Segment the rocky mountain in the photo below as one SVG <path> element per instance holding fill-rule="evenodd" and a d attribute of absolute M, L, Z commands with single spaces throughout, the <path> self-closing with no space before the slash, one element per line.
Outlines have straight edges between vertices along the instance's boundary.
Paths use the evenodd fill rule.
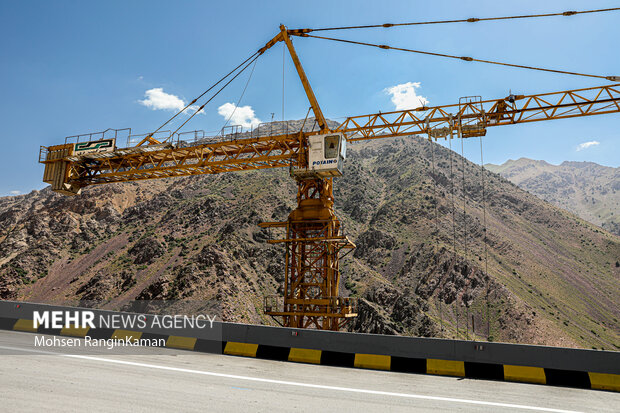
<path fill-rule="evenodd" d="M 486 164 L 488 169 L 499 174 L 529 192 L 555 205 L 567 210 L 588 221 L 600 226 L 616 235 L 620 235 L 620 168 L 607 167 L 591 162 L 580 162 L 566 161 L 559 165 L 553 165 L 543 161 L 521 158 L 517 160 L 509 160 L 501 165 Z"/>
<path fill-rule="evenodd" d="M 350 144 L 345 176 L 335 182 L 336 210 L 357 249 L 342 261 L 342 294 L 359 297 L 359 316 L 349 326 L 350 330 L 380 333 L 463 338 L 606 349 L 620 349 L 620 238 L 530 194 L 495 173 L 486 172 L 447 149 L 418 137 L 411 137 Z M 0 298 L 48 302 L 75 300 L 108 300 L 110 305 L 131 299 L 218 300 L 224 320 L 275 325 L 274 321 L 262 314 L 263 296 L 280 292 L 283 284 L 283 248 L 265 243 L 270 231 L 257 227 L 258 222 L 284 220 L 295 205 L 296 186 L 286 170 L 266 170 L 87 187 L 80 196 L 66 197 L 46 189 L 19 196 L 0 198 Z"/>

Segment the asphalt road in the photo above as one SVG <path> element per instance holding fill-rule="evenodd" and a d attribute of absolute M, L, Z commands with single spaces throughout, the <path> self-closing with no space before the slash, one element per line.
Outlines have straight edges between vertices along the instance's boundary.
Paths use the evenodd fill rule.
<path fill-rule="evenodd" d="M 169 354 L 129 355 L 46 354 L 34 346 L 34 334 L 0 331 L 0 351 L 11 355 L 0 354 L 0 411 L 112 411 L 239 411 L 252 412 L 305 411 L 372 412 L 376 411 L 493 412 L 579 411 L 586 412 L 620 412 L 620 394 L 616 393 L 536 385 L 398 373 L 261 360 L 257 359 L 176 351 Z"/>

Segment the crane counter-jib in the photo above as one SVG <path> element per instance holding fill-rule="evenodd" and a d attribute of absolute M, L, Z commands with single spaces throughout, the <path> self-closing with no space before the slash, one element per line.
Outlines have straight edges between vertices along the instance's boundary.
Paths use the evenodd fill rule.
<path fill-rule="evenodd" d="M 175 144 L 166 142 L 157 144 L 118 149 L 107 150 L 79 155 L 74 144 L 69 144 L 46 148 L 43 162 L 46 166 L 44 177 L 44 181 L 51 183 L 53 190 L 65 193 L 78 193 L 81 187 L 96 184 L 214 173 L 289 166 L 297 158 L 301 146 L 299 133 L 274 136 L 235 139 L 189 145 L 182 142 Z"/>

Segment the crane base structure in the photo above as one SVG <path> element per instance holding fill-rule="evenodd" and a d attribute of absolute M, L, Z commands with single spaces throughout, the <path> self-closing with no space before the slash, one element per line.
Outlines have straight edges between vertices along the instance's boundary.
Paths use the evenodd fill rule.
<path fill-rule="evenodd" d="M 356 246 L 342 232 L 342 226 L 334 212 L 333 183 L 332 178 L 298 179 L 297 208 L 290 213 L 287 221 L 279 222 L 267 222 L 258 225 L 264 228 L 284 228 L 284 237 L 267 242 L 285 244 L 285 277 L 283 305 L 279 305 L 278 297 L 272 296 L 265 297 L 265 314 L 275 317 L 282 317 L 282 326 L 300 328 L 314 328 L 326 330 L 338 330 L 352 317 L 356 316 L 357 301 L 352 298 L 339 296 L 339 255 L 342 250 L 352 250 Z"/>

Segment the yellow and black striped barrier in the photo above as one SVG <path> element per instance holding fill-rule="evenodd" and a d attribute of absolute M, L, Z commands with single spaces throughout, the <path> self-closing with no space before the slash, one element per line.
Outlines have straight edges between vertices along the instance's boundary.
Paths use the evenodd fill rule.
<path fill-rule="evenodd" d="M 234 356 L 250 357 L 271 360 L 390 371 L 405 373 L 430 374 L 475 379 L 495 380 L 563 386 L 620 392 L 620 374 L 612 374 L 583 371 L 551 369 L 544 367 L 487 363 L 429 358 L 420 358 L 402 357 L 379 354 L 353 353 L 292 347 L 284 347 L 244 342 L 204 340 L 200 338 L 158 334 L 120 329 L 95 329 L 91 330 L 72 328 L 53 329 L 33 328 L 33 320 L 0 318 L 0 328 L 10 330 L 76 337 L 90 335 L 94 338 L 107 338 L 125 339 L 129 337 L 135 340 L 142 338 L 164 339 L 166 347 L 185 350 L 224 354 Z"/>

